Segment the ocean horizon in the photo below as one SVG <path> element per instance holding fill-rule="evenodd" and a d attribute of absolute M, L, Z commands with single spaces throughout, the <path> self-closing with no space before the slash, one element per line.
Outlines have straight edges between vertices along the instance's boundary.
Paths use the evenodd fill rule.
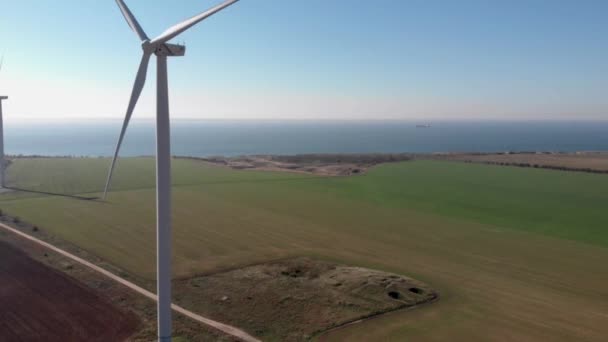
<path fill-rule="evenodd" d="M 192 120 L 178 119 L 172 121 L 172 155 L 200 157 L 263 154 L 345 153 L 415 153 L 460 152 L 549 151 L 558 152 L 595 151 L 608 151 L 608 121 L 414 121 L 334 121 L 222 120 Z M 109 120 L 41 122 L 5 122 L 5 150 L 8 155 L 78 156 L 105 157 L 112 155 L 121 126 L 122 120 Z M 155 155 L 155 120 L 140 119 L 132 121 L 121 150 L 121 156 Z M 418 127 L 429 124 L 426 128 Z"/>

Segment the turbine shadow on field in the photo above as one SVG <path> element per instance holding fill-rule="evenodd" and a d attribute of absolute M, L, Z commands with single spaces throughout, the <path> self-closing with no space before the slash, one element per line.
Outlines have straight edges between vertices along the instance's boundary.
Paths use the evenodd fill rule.
<path fill-rule="evenodd" d="M 89 201 L 98 199 L 98 197 L 90 197 L 82 196 L 67 194 L 49 192 L 34 190 L 24 189 L 16 187 L 6 187 L 6 189 L 21 192 L 46 195 L 55 196 L 57 196 L 71 198 L 80 200 L 84 200 Z"/>
<path fill-rule="evenodd" d="M 207 181 L 190 185 L 208 185 L 229 184 L 245 184 L 250 183 L 248 184 L 263 183 L 273 183 L 288 182 L 308 180 L 317 179 L 331 178 L 335 178 L 335 176 L 316 176 L 312 177 L 308 177 L 288 178 L 266 179 L 255 179 L 233 180 Z"/>
<path fill-rule="evenodd" d="M 331 178 L 335 178 L 335 176 L 316 176 L 312 177 L 291 178 L 271 179 L 254 179 L 232 180 L 228 180 L 210 181 L 190 183 L 174 184 L 173 183 L 172 188 L 193 187 L 197 187 L 211 185 L 220 185 L 224 184 L 228 185 L 235 184 L 246 184 L 269 183 L 292 182 L 297 181 L 317 179 Z M 136 191 L 153 189 L 156 187 L 153 185 L 149 186 L 119 189 L 110 192 Z M 100 199 L 100 197 L 93 197 L 87 199 Z"/>

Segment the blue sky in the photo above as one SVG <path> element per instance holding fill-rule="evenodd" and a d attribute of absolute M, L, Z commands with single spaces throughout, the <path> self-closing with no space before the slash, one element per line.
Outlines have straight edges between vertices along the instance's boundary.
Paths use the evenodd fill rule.
<path fill-rule="evenodd" d="M 186 42 L 188 50 L 185 57 L 172 59 L 169 66 L 172 116 L 176 118 L 365 119 L 534 119 L 553 118 L 608 119 L 608 1 L 510 0 L 411 1 L 405 0 L 243 0 L 199 25 L 174 40 Z M 128 27 L 113 0 L 20 0 L 3 3 L 0 15 L 0 51 L 5 53 L 5 67 L 0 76 L 0 91 L 12 97 L 5 107 L 16 118 L 63 117 L 118 118 L 123 116 L 141 51 L 138 40 Z M 125 0 L 149 36 L 156 36 L 170 26 L 215 4 L 212 0 Z M 135 115 L 149 118 L 154 112 L 154 70 L 152 66 L 144 94 Z"/>

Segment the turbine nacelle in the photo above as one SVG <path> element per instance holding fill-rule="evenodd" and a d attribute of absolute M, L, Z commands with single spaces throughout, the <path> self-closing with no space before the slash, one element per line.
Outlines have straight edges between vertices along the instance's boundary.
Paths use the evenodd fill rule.
<path fill-rule="evenodd" d="M 176 57 L 180 57 L 185 55 L 186 49 L 185 45 L 177 44 L 163 43 L 159 43 L 153 44 L 148 40 L 142 41 L 142 48 L 144 55 L 149 55 L 154 54 L 157 56 Z"/>
<path fill-rule="evenodd" d="M 154 50 L 154 54 L 158 56 L 175 57 L 179 57 L 184 56 L 186 51 L 186 47 L 184 45 L 176 44 L 172 44 L 164 43 L 166 44 L 161 44 Z"/>

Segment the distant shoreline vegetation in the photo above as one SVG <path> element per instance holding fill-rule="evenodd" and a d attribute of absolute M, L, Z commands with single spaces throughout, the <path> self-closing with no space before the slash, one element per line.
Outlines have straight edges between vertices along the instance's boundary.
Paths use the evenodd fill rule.
<path fill-rule="evenodd" d="M 608 151 L 555 152 L 551 151 L 509 151 L 492 153 L 470 152 L 400 153 L 333 153 L 284 155 L 278 154 L 256 154 L 226 157 L 222 156 L 203 157 L 174 155 L 172 158 L 204 161 L 236 169 L 251 169 L 268 170 L 272 169 L 316 173 L 306 167 L 315 166 L 325 166 L 348 165 L 353 166 L 347 171 L 340 169 L 328 173 L 335 175 L 349 175 L 363 173 L 370 167 L 381 164 L 417 160 L 436 160 L 504 166 L 602 174 L 608 174 Z M 10 159 L 110 159 L 106 156 L 82 156 L 70 155 L 54 156 L 37 154 L 33 155 L 17 154 L 19 155 L 7 155 L 7 168 L 11 163 Z M 142 155 L 129 158 L 153 158 L 153 155 Z"/>
<path fill-rule="evenodd" d="M 195 159 L 233 158 L 248 157 L 270 157 L 281 160 L 290 161 L 308 160 L 312 158 L 316 158 L 322 160 L 333 160 L 342 158 L 346 161 L 363 161 L 372 159 L 389 160 L 400 160 L 407 157 L 412 158 L 424 156 L 463 156 L 467 155 L 474 156 L 503 155 L 551 155 L 555 156 L 566 155 L 606 155 L 608 158 L 608 151 L 601 151 L 578 151 L 574 152 L 558 151 L 511 151 L 481 152 L 445 152 L 411 153 L 407 152 L 401 153 L 314 153 L 292 154 L 245 154 L 234 156 L 213 155 L 205 157 L 185 155 L 173 155 L 174 158 Z M 112 158 L 109 156 L 85 155 L 55 155 L 33 154 L 6 154 L 6 158 L 98 158 L 102 159 L 107 158 Z M 125 158 L 143 158 L 154 157 L 154 155 L 139 155 L 135 156 L 128 156 Z"/>

